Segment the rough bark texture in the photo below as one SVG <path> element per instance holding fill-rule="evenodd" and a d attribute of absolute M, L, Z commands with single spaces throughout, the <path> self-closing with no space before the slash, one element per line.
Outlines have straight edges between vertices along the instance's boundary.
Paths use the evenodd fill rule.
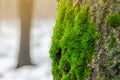
<path fill-rule="evenodd" d="M 52 67 L 53 79 L 56 80 L 120 80 L 120 29 L 120 0 L 60 0 L 58 8 L 58 15 L 56 21 L 56 23 L 52 40 L 52 45 L 50 50 L 50 54 L 52 61 Z M 87 23 L 92 22 L 96 24 L 96 27 L 90 24 Z M 85 9 L 86 6 L 90 6 L 89 7 Z M 87 24 L 87 27 L 84 26 Z M 96 31 L 95 27 L 96 28 L 98 29 Z M 95 37 L 91 36 L 94 35 Z"/>
<path fill-rule="evenodd" d="M 117 49 L 116 48 L 112 48 L 115 47 L 115 43 L 120 42 L 115 40 L 117 40 L 117 35 L 115 35 L 120 33 L 118 33 L 119 29 L 115 29 L 114 26 L 110 26 L 107 21 L 108 16 L 112 14 L 117 14 L 119 15 L 120 10 L 120 6 L 119 2 L 120 2 L 119 0 L 93 0 L 96 1 L 92 3 L 91 6 L 96 8 L 93 8 L 93 18 L 98 28 L 98 32 L 100 33 L 100 37 L 98 41 L 97 42 L 96 55 L 94 59 L 93 66 L 92 70 L 94 71 L 91 72 L 91 76 L 90 80 L 119 80 L 120 78 L 119 79 L 119 74 L 120 73 L 116 72 L 120 70 L 114 67 L 118 65 L 117 63 L 119 59 L 118 57 L 116 60 L 116 58 L 118 55 L 117 56 L 115 55 L 117 51 Z M 113 22 L 114 20 L 114 24 L 116 24 L 117 20 L 120 21 L 120 19 L 112 20 L 115 18 L 113 16 L 111 20 Z M 111 47 L 109 47 L 111 44 L 113 46 Z M 115 38 L 114 42 L 113 39 L 113 38 Z M 117 48 L 117 43 L 116 46 Z M 118 24 L 120 25 L 119 23 Z M 113 58 L 110 58 L 111 57 Z"/>
<path fill-rule="evenodd" d="M 32 12 L 33 4 L 33 0 L 20 0 L 20 12 L 21 26 L 21 39 L 20 46 L 20 50 L 19 54 L 17 67 L 20 67 L 26 65 L 32 65 L 30 57 L 30 31 L 32 16 Z"/>

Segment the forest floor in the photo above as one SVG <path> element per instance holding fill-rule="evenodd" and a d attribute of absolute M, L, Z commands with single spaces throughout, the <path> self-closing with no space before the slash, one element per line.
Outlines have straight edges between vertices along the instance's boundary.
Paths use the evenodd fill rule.
<path fill-rule="evenodd" d="M 31 32 L 31 57 L 34 64 L 36 64 L 37 65 L 33 67 L 31 66 L 25 66 L 18 69 L 15 69 L 17 63 L 17 59 L 19 51 L 20 33 L 20 21 L 18 20 L 14 20 L 16 21 L 0 21 L 0 80 L 52 80 L 51 69 L 51 61 L 49 55 L 49 48 L 50 48 L 52 32 L 54 24 L 54 20 L 34 20 L 32 25 Z"/>

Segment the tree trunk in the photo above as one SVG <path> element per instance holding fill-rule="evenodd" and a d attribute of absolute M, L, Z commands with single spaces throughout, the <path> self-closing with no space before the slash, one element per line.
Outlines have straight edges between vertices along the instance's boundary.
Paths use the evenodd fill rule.
<path fill-rule="evenodd" d="M 56 80 L 120 80 L 120 67 L 119 69 L 120 65 L 119 63 L 120 59 L 119 55 L 120 51 L 120 23 L 120 1 L 118 0 L 61 0 L 59 1 L 58 10 L 58 15 L 56 20 L 56 24 L 54 28 L 54 33 L 52 39 L 52 43 L 50 51 L 50 55 L 52 60 L 52 69 L 53 79 Z"/>
<path fill-rule="evenodd" d="M 30 57 L 30 31 L 32 16 L 32 12 L 33 4 L 33 0 L 20 0 L 20 11 L 21 25 L 21 35 L 20 50 L 18 60 L 17 68 L 25 65 L 32 65 L 32 63 Z"/>
<path fill-rule="evenodd" d="M 118 49 L 119 45 L 117 45 L 119 42 L 118 36 L 119 34 L 119 28 L 120 22 L 117 21 L 120 21 L 120 1 L 118 0 L 92 0 L 94 1 L 91 5 L 93 9 L 90 10 L 93 12 L 93 16 L 96 24 L 98 28 L 98 33 L 99 31 L 100 36 L 99 40 L 97 42 L 96 49 L 96 53 L 93 64 L 95 66 L 91 69 L 93 69 L 93 72 L 91 72 L 91 76 L 90 80 L 120 80 L 119 75 L 118 71 L 119 71 L 118 67 L 115 66 L 119 66 L 118 60 L 119 60 L 117 52 L 118 53 L 119 53 Z M 114 24 L 118 24 L 117 26 L 113 26 Z M 115 16 L 112 15 L 117 15 Z"/>

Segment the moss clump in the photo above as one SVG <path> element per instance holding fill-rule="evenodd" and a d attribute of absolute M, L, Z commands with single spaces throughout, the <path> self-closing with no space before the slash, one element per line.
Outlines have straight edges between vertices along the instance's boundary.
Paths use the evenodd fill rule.
<path fill-rule="evenodd" d="M 115 13 L 111 13 L 113 14 L 109 14 L 107 17 L 107 22 L 109 26 L 115 28 L 119 26 L 120 24 L 120 15 Z"/>
<path fill-rule="evenodd" d="M 86 5 L 80 8 L 79 6 L 73 6 L 72 4 L 72 0 L 60 0 L 60 2 L 58 10 L 58 14 L 55 27 L 54 29 L 54 33 L 52 39 L 52 45 L 50 50 L 50 54 L 52 61 L 52 69 L 53 79 L 56 80 L 85 80 L 90 74 L 90 67 L 86 66 L 91 63 L 92 58 L 94 57 L 95 49 L 96 36 L 95 31 L 96 33 L 96 27 L 94 23 L 92 22 L 90 18 L 89 7 L 90 6 Z"/>

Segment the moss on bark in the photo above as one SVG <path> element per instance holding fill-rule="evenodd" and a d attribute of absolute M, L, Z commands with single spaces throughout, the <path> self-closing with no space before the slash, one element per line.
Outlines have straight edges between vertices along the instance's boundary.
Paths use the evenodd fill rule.
<path fill-rule="evenodd" d="M 50 51 L 50 55 L 52 60 L 52 69 L 53 79 L 56 80 L 84 80 L 88 78 L 91 70 L 89 65 L 91 64 L 92 60 L 94 57 L 95 51 L 96 33 L 96 27 L 95 25 L 90 18 L 90 14 L 89 5 L 87 4 L 81 7 L 78 5 L 73 5 L 73 4 L 72 0 L 60 0 L 58 8 L 58 13 L 56 21 L 56 24 L 54 28 L 54 33 L 52 39 L 52 43 Z"/>

